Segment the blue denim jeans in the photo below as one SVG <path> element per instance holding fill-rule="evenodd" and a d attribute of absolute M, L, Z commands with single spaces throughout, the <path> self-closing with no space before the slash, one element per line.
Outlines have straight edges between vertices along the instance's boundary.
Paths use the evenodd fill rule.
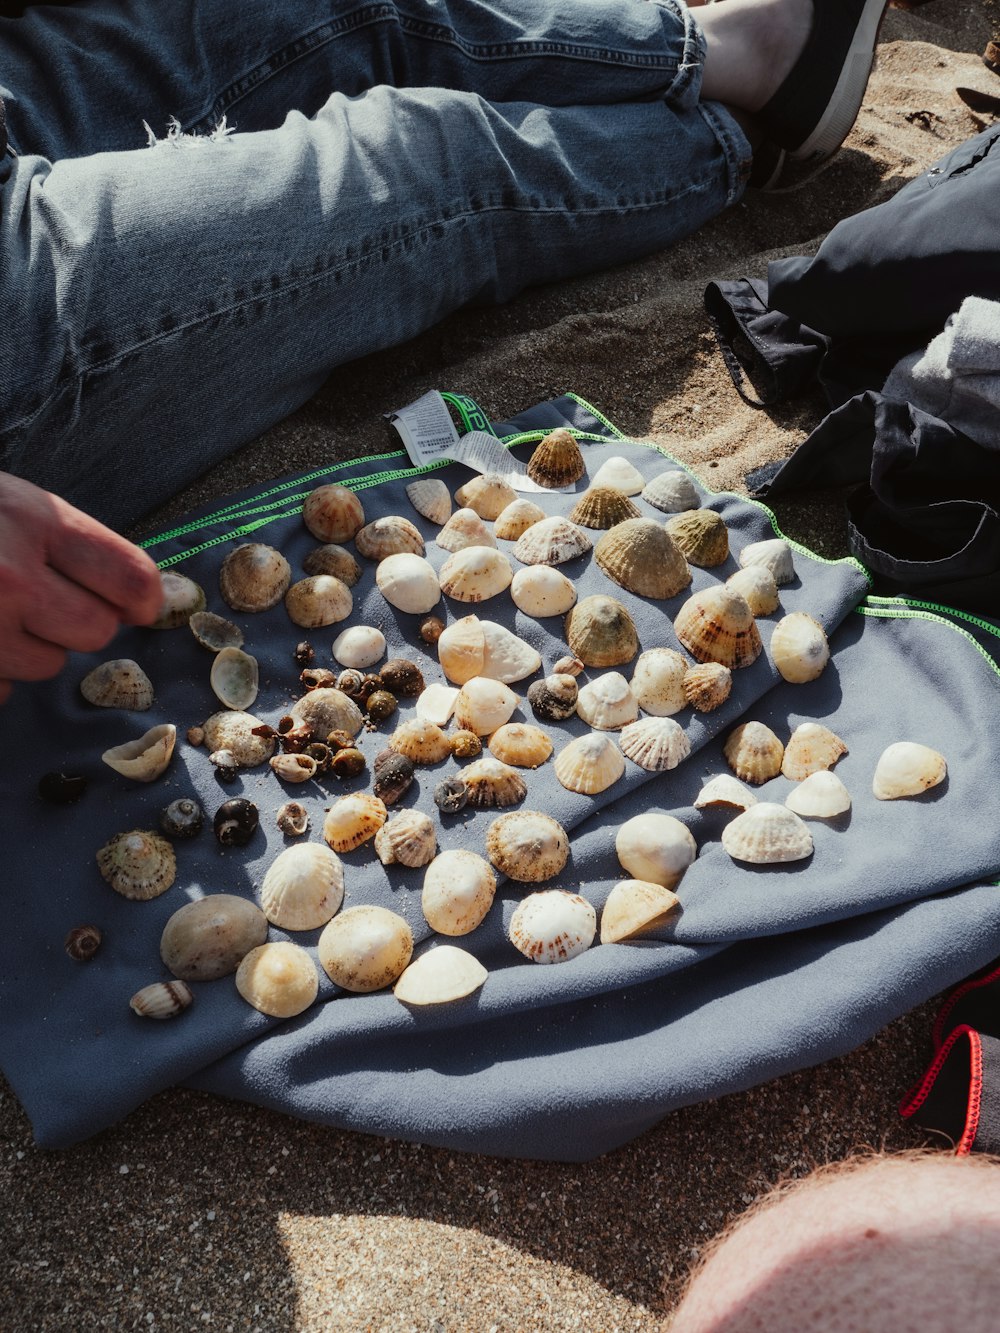
<path fill-rule="evenodd" d="M 504 302 L 526 287 L 642 256 L 682 238 L 741 195 L 751 154 L 744 134 L 722 106 L 698 101 L 705 43 L 686 8 L 670 0 L 244 0 L 83 0 L 66 8 L 34 7 L 21 19 L 0 21 L 0 85 L 13 149 L 0 190 L 0 466 L 55 491 L 114 527 L 126 524 L 303 403 L 336 365 L 409 339 L 467 302 Z"/>

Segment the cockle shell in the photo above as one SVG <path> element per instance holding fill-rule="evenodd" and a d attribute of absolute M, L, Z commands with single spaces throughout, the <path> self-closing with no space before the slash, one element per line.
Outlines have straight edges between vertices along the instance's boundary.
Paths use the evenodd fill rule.
<path fill-rule="evenodd" d="M 496 548 L 496 541 L 483 520 L 473 509 L 465 508 L 456 511 L 438 533 L 436 540 L 438 546 L 452 553 L 471 547 L 481 546 L 489 548 Z"/>
<path fill-rule="evenodd" d="M 583 529 L 559 516 L 550 516 L 532 525 L 517 539 L 513 549 L 513 556 L 521 563 L 527 565 L 541 564 L 555 566 L 562 564 L 588 553 L 593 547 L 592 541 Z"/>
<path fill-rule="evenodd" d="M 390 555 L 408 552 L 423 556 L 425 552 L 423 537 L 411 521 L 399 515 L 391 515 L 376 519 L 359 529 L 355 537 L 355 546 L 360 554 L 371 560 L 380 561 Z"/>
<path fill-rule="evenodd" d="M 318 952 L 321 965 L 334 983 L 344 989 L 356 993 L 368 993 L 392 985 L 410 962 L 413 948 L 412 930 L 402 917 L 384 908 L 373 905 L 360 905 L 346 909 L 326 926 L 318 941 Z"/>
<path fill-rule="evenodd" d="M 523 810 L 500 816 L 491 824 L 486 837 L 486 852 L 493 866 L 508 878 L 520 882 L 538 883 L 555 877 L 565 868 L 569 854 L 569 840 L 565 828 L 548 814 L 532 810 Z"/>
<path fill-rule="evenodd" d="M 339 857 L 327 846 L 312 842 L 289 847 L 279 853 L 267 870 L 260 888 L 261 905 L 269 922 L 285 930 L 300 931 L 321 927 L 340 909 L 344 894 L 344 871 Z"/>
<path fill-rule="evenodd" d="M 701 501 L 697 488 L 688 474 L 680 470 L 668 470 L 660 473 L 644 486 L 640 497 L 661 512 L 677 513 L 699 508 Z"/>
<path fill-rule="evenodd" d="M 228 647 L 241 648 L 244 642 L 243 632 L 238 626 L 225 618 L 209 611 L 198 611 L 189 618 L 188 625 L 197 641 L 211 652 L 216 653 Z"/>
<path fill-rule="evenodd" d="M 173 755 L 176 738 L 176 727 L 172 724 L 161 724 L 150 729 L 137 739 L 123 743 L 105 750 L 101 757 L 104 763 L 119 773 L 135 781 L 150 782 L 159 777 L 167 768 Z"/>
<path fill-rule="evenodd" d="M 454 600 L 469 603 L 477 603 L 492 598 L 509 587 L 513 577 L 513 570 L 508 557 L 502 552 L 494 548 L 474 546 L 465 548 L 449 556 L 440 570 L 439 579 L 441 591 Z"/>
<path fill-rule="evenodd" d="M 259 670 L 256 658 L 235 647 L 225 647 L 218 652 L 214 659 L 210 674 L 210 684 L 215 694 L 227 709 L 238 711 L 246 710 L 254 703 L 258 692 Z"/>
<path fill-rule="evenodd" d="M 832 772 L 821 770 L 812 773 L 790 792 L 785 801 L 786 806 L 801 817 L 830 818 L 844 813 L 851 808 L 851 797 L 844 783 Z"/>
<path fill-rule="evenodd" d="M 679 819 L 665 814 L 649 812 L 631 818 L 619 828 L 615 841 L 616 852 L 621 865 L 633 878 L 655 883 L 669 889 L 675 889 L 686 870 L 697 858 L 697 846 L 693 835 Z"/>
<path fill-rule="evenodd" d="M 468 804 L 475 808 L 500 808 L 516 804 L 524 798 L 527 788 L 523 779 L 516 769 L 491 756 L 484 756 L 468 765 L 460 774 L 466 785 Z"/>
<path fill-rule="evenodd" d="M 219 580 L 221 594 L 226 603 L 235 610 L 246 612 L 259 612 L 272 608 L 282 599 L 291 581 L 291 568 L 284 556 L 273 547 L 258 542 L 238 546 L 227 554 L 220 567 Z"/>
<path fill-rule="evenodd" d="M 362 568 L 351 552 L 341 545 L 331 543 L 312 549 L 303 560 L 303 570 L 306 575 L 326 575 L 338 578 L 349 588 L 353 588 L 361 578 Z"/>
<path fill-rule="evenodd" d="M 763 564 L 750 564 L 738 570 L 727 578 L 726 582 L 728 586 L 745 598 L 754 616 L 768 615 L 779 607 L 779 597 L 776 583 L 769 569 Z"/>
<path fill-rule="evenodd" d="M 482 677 L 473 677 L 462 686 L 455 707 L 455 719 L 458 727 L 474 732 L 478 736 L 488 736 L 509 720 L 519 702 L 519 698 L 505 683 Z"/>
<path fill-rule="evenodd" d="M 414 809 L 405 809 L 394 815 L 375 833 L 375 853 L 384 866 L 397 863 L 410 867 L 418 867 L 426 865 L 433 860 L 437 850 L 435 829 L 430 817 Z"/>
<path fill-rule="evenodd" d="M 577 591 L 575 585 L 560 570 L 548 565 L 533 565 L 516 572 L 511 583 L 511 597 L 516 607 L 527 615 L 536 618 L 565 614 L 577 602 Z"/>
<path fill-rule="evenodd" d="M 813 853 L 813 837 L 801 818 L 790 809 L 774 802 L 758 802 L 731 821 L 722 831 L 721 841 L 724 849 L 733 859 L 753 864 L 772 864 L 804 859 Z"/>
<path fill-rule="evenodd" d="M 672 891 L 659 884 L 635 879 L 629 879 L 617 882 L 608 897 L 601 916 L 600 940 L 602 944 L 615 943 L 635 938 L 663 926 L 680 909 L 680 900 Z"/>
<path fill-rule="evenodd" d="M 206 598 L 203 588 L 189 577 L 171 570 L 164 570 L 160 574 L 162 600 L 160 612 L 150 628 L 157 629 L 172 629 L 188 623 L 191 615 L 205 608 Z"/>
<path fill-rule="evenodd" d="M 605 574 L 620 586 L 641 596 L 662 600 L 672 598 L 691 582 L 691 573 L 684 555 L 665 528 L 653 520 L 640 517 L 619 523 L 604 534 L 595 546 L 595 560 Z"/>
<path fill-rule="evenodd" d="M 290 714 L 297 723 L 309 726 L 314 741 L 324 741 L 331 731 L 344 730 L 354 737 L 361 730 L 364 720 L 362 712 L 351 698 L 343 691 L 334 687 L 321 687 L 312 690 L 297 701 L 290 710 Z"/>
<path fill-rule="evenodd" d="M 918 795 L 942 782 L 947 774 L 947 764 L 943 755 L 924 744 L 906 741 L 890 744 L 883 752 L 877 764 L 873 780 L 873 793 L 880 801 Z"/>
<path fill-rule="evenodd" d="M 557 428 L 543 437 L 537 445 L 527 466 L 527 475 L 538 485 L 548 489 L 557 489 L 575 482 L 585 474 L 586 466 L 578 444 L 567 428 Z"/>
<path fill-rule="evenodd" d="M 337 798 L 326 813 L 323 828 L 323 837 L 328 846 L 337 853 L 346 852 L 354 849 L 373 837 L 386 821 L 388 813 L 384 804 L 379 798 L 363 792 L 356 792 Z"/>
<path fill-rule="evenodd" d="M 450 756 L 451 751 L 449 738 L 439 725 L 413 716 L 399 725 L 388 740 L 388 747 L 410 759 L 416 765 L 431 765 L 439 763 Z"/>
<path fill-rule="evenodd" d="M 251 949 L 241 961 L 236 971 L 235 983 L 237 991 L 246 1002 L 263 1014 L 278 1018 L 290 1018 L 302 1013 L 314 1002 L 318 994 L 319 978 L 315 963 L 304 948 L 290 942 L 269 942 Z"/>
<path fill-rule="evenodd" d="M 698 712 L 710 712 L 721 706 L 729 697 L 732 687 L 732 672 L 728 667 L 716 662 L 704 662 L 689 668 L 685 673 L 683 683 L 684 698 Z"/>
<path fill-rule="evenodd" d="M 645 481 L 642 475 L 630 461 L 621 456 L 612 456 L 605 461 L 591 479 L 591 487 L 605 486 L 613 488 L 628 496 L 640 494 L 644 488 Z"/>
<path fill-rule="evenodd" d="M 496 889 L 496 879 L 487 862 L 479 855 L 470 851 L 458 849 L 441 852 L 428 864 L 423 883 L 421 906 L 425 918 L 432 929 L 448 936 L 458 936 L 470 933 L 484 920 L 492 905 Z"/>
<path fill-rule="evenodd" d="M 496 730 L 490 738 L 489 747 L 492 754 L 502 762 L 517 767 L 536 768 L 550 757 L 553 747 L 550 737 L 538 727 L 527 723 L 507 723 Z"/>
<path fill-rule="evenodd" d="M 610 596 L 595 594 L 583 598 L 568 612 L 564 622 L 564 637 L 574 656 L 589 667 L 604 667 L 621 665 L 631 660 L 639 650 L 639 640 L 632 618 L 621 602 Z"/>
<path fill-rule="evenodd" d="M 374 626 L 356 625 L 341 632 L 333 642 L 332 653 L 335 660 L 344 667 L 363 670 L 375 664 L 386 653 L 386 642 L 384 634 Z"/>
<path fill-rule="evenodd" d="M 719 774 L 707 781 L 693 803 L 695 809 L 711 809 L 727 807 L 743 810 L 757 803 L 757 797 L 739 780 L 728 774 Z"/>
<path fill-rule="evenodd" d="M 138 663 L 130 659 L 113 659 L 100 664 L 88 673 L 80 683 L 80 692 L 88 702 L 98 707 L 123 709 L 131 711 L 147 711 L 153 702 L 154 694 L 152 683 Z"/>
<path fill-rule="evenodd" d="M 816 772 L 830 769 L 847 751 L 847 747 L 839 737 L 824 725 L 808 721 L 799 725 L 794 729 L 784 751 L 781 768 L 782 775 L 792 780 L 801 781 Z"/>
<path fill-rule="evenodd" d="M 335 484 L 324 484 L 312 490 L 303 503 L 303 519 L 308 530 L 318 541 L 326 543 L 341 543 L 352 539 L 365 522 L 364 510 L 361 502 L 351 489 Z"/>
<path fill-rule="evenodd" d="M 518 498 L 508 505 L 498 516 L 494 525 L 494 534 L 496 538 L 512 541 L 516 541 L 528 528 L 546 517 L 545 511 L 534 502 L 523 498 Z"/>
<path fill-rule="evenodd" d="M 293 623 L 304 628 L 313 628 L 326 626 L 348 618 L 353 608 L 353 596 L 350 589 L 338 578 L 328 575 L 315 575 L 300 580 L 289 587 L 284 598 L 286 610 Z"/>
<path fill-rule="evenodd" d="M 729 557 L 729 539 L 726 524 L 719 514 L 710 509 L 700 508 L 675 515 L 664 524 L 665 528 L 689 562 L 700 568 L 713 568 L 724 563 Z"/>
<path fill-rule="evenodd" d="M 804 683 L 816 679 L 822 672 L 829 660 L 830 651 L 826 633 L 821 624 L 806 612 L 794 612 L 786 616 L 775 625 L 770 646 L 772 659 L 783 679 L 790 683 Z"/>
<path fill-rule="evenodd" d="M 389 556 L 379 562 L 376 571 L 376 583 L 386 601 L 399 610 L 413 614 L 425 614 L 435 606 L 440 598 L 440 587 L 437 575 L 430 563 L 424 557 L 411 553 L 401 553 Z"/>
<path fill-rule="evenodd" d="M 455 492 L 455 502 L 463 508 L 470 508 L 485 520 L 494 521 L 506 507 L 518 498 L 514 488 L 499 475 L 495 473 L 474 476 Z"/>
<path fill-rule="evenodd" d="M 484 644 L 483 663 L 480 675 L 509 684 L 516 682 L 538 670 L 541 665 L 541 655 L 523 639 L 499 624 L 484 619 L 481 623 Z"/>
<path fill-rule="evenodd" d="M 779 586 L 792 582 L 795 576 L 794 563 L 791 549 L 787 542 L 778 538 L 747 544 L 739 554 L 739 565 L 744 568 L 756 564 L 761 564 L 770 572 L 775 582 Z"/>
<path fill-rule="evenodd" d="M 185 982 L 178 980 L 167 982 L 155 982 L 140 989 L 130 999 L 130 1007 L 136 1015 L 157 1020 L 164 1020 L 177 1016 L 193 1003 L 193 994 Z"/>
<path fill-rule="evenodd" d="M 647 771 L 661 772 L 671 770 L 690 755 L 690 743 L 684 730 L 673 718 L 650 716 L 628 724 L 622 730 L 619 743 L 625 756 Z"/>
<path fill-rule="evenodd" d="M 750 721 L 736 727 L 729 736 L 723 748 L 723 754 L 737 777 L 743 781 L 759 785 L 776 776 L 781 770 L 784 748 L 780 740 L 770 728 L 758 721 Z"/>
<path fill-rule="evenodd" d="M 512 917 L 509 930 L 510 942 L 528 958 L 537 963 L 550 964 L 567 961 L 589 948 L 596 934 L 596 913 L 592 905 L 583 897 L 560 890 L 550 889 L 530 894 L 519 904 Z"/>
<path fill-rule="evenodd" d="M 569 514 L 570 521 L 588 528 L 606 530 L 627 519 L 641 517 L 641 510 L 624 494 L 615 488 L 603 486 L 591 486 L 578 500 Z"/>
<path fill-rule="evenodd" d="M 401 1002 L 408 1005 L 419 1006 L 453 1002 L 471 994 L 483 985 L 488 975 L 486 968 L 468 951 L 449 945 L 437 945 L 409 964 L 394 986 L 394 995 Z"/>
<path fill-rule="evenodd" d="M 265 942 L 269 925 L 263 911 L 255 904 L 236 895 L 217 893 L 185 904 L 168 919 L 161 936 L 160 953 L 163 962 L 173 975 L 187 981 L 210 981 L 235 972 L 240 962 L 251 949 Z"/>
<path fill-rule="evenodd" d="M 592 732 L 569 742 L 554 760 L 554 772 L 562 786 L 572 791 L 590 795 L 604 791 L 620 779 L 625 769 L 625 761 L 619 749 L 608 736 L 598 732 Z"/>
<path fill-rule="evenodd" d="M 416 511 L 429 521 L 440 526 L 446 523 L 452 511 L 452 500 L 447 485 L 439 478 L 420 478 L 407 485 L 405 489 L 408 498 Z"/>
<path fill-rule="evenodd" d="M 684 679 L 689 663 L 678 651 L 669 648 L 658 647 L 644 651 L 637 659 L 631 680 L 631 689 L 641 709 L 650 715 L 666 717 L 680 711 L 685 707 L 687 702 L 684 690 Z"/>
<path fill-rule="evenodd" d="M 435 682 L 426 687 L 417 699 L 416 708 L 416 715 L 419 720 L 432 723 L 442 728 L 447 724 L 453 712 L 459 691 L 457 686 L 448 686 Z"/>
<path fill-rule="evenodd" d="M 228 749 L 239 767 L 253 767 L 266 762 L 276 749 L 274 740 L 265 736 L 254 735 L 253 730 L 264 725 L 258 717 L 247 712 L 230 710 L 215 713 L 206 720 L 203 727 L 205 742 L 210 752 Z"/>
<path fill-rule="evenodd" d="M 588 724 L 598 730 L 616 730 L 635 720 L 638 715 L 639 706 L 627 680 L 619 672 L 608 672 L 595 678 L 580 689 L 577 702 L 577 713 Z"/>
<path fill-rule="evenodd" d="M 716 661 L 732 670 L 752 664 L 762 651 L 762 640 L 746 600 L 726 585 L 712 585 L 694 594 L 682 605 L 675 618 L 674 629 L 680 642 L 698 662 Z"/>
<path fill-rule="evenodd" d="M 527 693 L 527 699 L 536 717 L 544 721 L 561 721 L 575 713 L 578 694 L 578 686 L 575 678 L 567 673 L 554 673 L 543 680 L 533 682 Z"/>
<path fill-rule="evenodd" d="M 102 876 L 111 887 L 123 897 L 139 901 L 150 900 L 167 891 L 173 883 L 176 875 L 176 858 L 170 843 L 157 833 L 145 830 L 132 830 L 114 835 L 96 854 L 98 867 Z"/>

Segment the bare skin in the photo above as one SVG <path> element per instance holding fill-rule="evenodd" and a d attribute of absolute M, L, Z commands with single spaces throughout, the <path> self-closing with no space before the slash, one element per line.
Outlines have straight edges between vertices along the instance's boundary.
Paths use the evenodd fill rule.
<path fill-rule="evenodd" d="M 704 64 L 701 96 L 704 100 L 719 101 L 736 110 L 752 114 L 760 110 L 786 78 L 804 48 L 812 24 L 813 0 L 725 0 L 725 3 L 700 6 L 698 23 L 705 37 L 707 50 Z"/>

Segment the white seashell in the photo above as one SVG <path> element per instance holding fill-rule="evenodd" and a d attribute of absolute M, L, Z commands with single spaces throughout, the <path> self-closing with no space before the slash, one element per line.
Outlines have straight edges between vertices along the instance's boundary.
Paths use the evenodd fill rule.
<path fill-rule="evenodd" d="M 440 586 L 437 575 L 427 558 L 408 552 L 391 555 L 380 561 L 376 569 L 376 583 L 388 603 L 399 610 L 413 614 L 424 614 L 430 611 L 440 599 Z"/>
<path fill-rule="evenodd" d="M 374 845 L 376 854 L 383 865 L 398 863 L 412 868 L 427 865 L 436 855 L 436 835 L 433 823 L 428 816 L 416 810 L 406 809 L 395 814 L 376 832 Z"/>
<path fill-rule="evenodd" d="M 739 779 L 727 774 L 720 774 L 706 782 L 693 804 L 697 810 L 727 807 L 744 810 L 757 803 L 758 798 Z"/>
<path fill-rule="evenodd" d="M 659 474 L 645 485 L 641 493 L 641 498 L 662 512 L 675 513 L 700 508 L 701 501 L 697 488 L 688 474 L 680 470 L 667 470 Z"/>
<path fill-rule="evenodd" d="M 409 552 L 421 556 L 425 554 L 424 541 L 419 531 L 411 521 L 399 515 L 390 515 L 375 520 L 362 527 L 355 536 L 355 545 L 360 555 L 378 562 L 392 554 Z"/>
<path fill-rule="evenodd" d="M 445 550 L 454 553 L 467 548 L 481 546 L 489 548 L 496 548 L 496 541 L 483 520 L 473 509 L 464 508 L 456 511 L 438 533 L 436 540 L 438 546 Z"/>
<path fill-rule="evenodd" d="M 572 656 L 565 656 L 558 659 L 553 666 L 552 670 L 553 674 L 564 674 L 573 677 L 578 677 L 585 669 L 585 665 L 579 658 Z"/>
<path fill-rule="evenodd" d="M 847 747 L 838 736 L 822 724 L 809 722 L 801 724 L 795 728 L 785 749 L 780 770 L 784 776 L 795 781 L 801 781 L 816 772 L 829 769 L 847 752 Z"/>
<path fill-rule="evenodd" d="M 684 678 L 689 662 L 677 651 L 663 647 L 645 650 L 637 659 L 630 684 L 633 694 L 642 710 L 654 716 L 670 716 L 683 709 L 687 704 L 684 688 Z"/>
<path fill-rule="evenodd" d="M 279 853 L 266 872 L 260 891 L 261 906 L 269 922 L 283 929 L 293 931 L 309 930 L 323 926 L 340 909 L 344 894 L 344 871 L 339 857 L 328 847 L 317 843 L 305 843 L 291 846 Z"/>
<path fill-rule="evenodd" d="M 486 842 L 487 855 L 495 868 L 510 879 L 520 882 L 539 883 L 559 875 L 567 863 L 569 852 L 569 840 L 565 828 L 551 816 L 538 811 L 522 810 L 501 816 L 493 821 L 487 833 Z"/>
<path fill-rule="evenodd" d="M 139 1016 L 159 1020 L 164 1020 L 174 1017 L 193 1004 L 193 994 L 184 981 L 174 980 L 167 982 L 157 982 L 144 987 L 134 994 L 129 1003 L 133 1012 Z"/>
<path fill-rule="evenodd" d="M 873 793 L 878 799 L 887 800 L 917 795 L 941 783 L 947 775 L 947 766 L 943 755 L 927 746 L 916 742 L 901 741 L 890 745 L 882 754 L 877 764 L 873 780 Z"/>
<path fill-rule="evenodd" d="M 772 659 L 783 679 L 790 683 L 804 683 L 816 679 L 821 673 L 829 660 L 830 652 L 828 640 L 822 625 L 811 616 L 803 612 L 795 612 L 785 616 L 775 627 L 770 646 Z"/>
<path fill-rule="evenodd" d="M 733 859 L 753 864 L 774 864 L 807 858 L 813 851 L 813 841 L 808 829 L 800 817 L 787 807 L 773 802 L 758 802 L 731 821 L 723 830 L 721 839 L 723 847 Z"/>
<path fill-rule="evenodd" d="M 638 704 L 627 680 L 618 672 L 608 672 L 597 677 L 578 690 L 577 713 L 586 723 L 599 730 L 616 730 L 638 718 Z"/>
<path fill-rule="evenodd" d="M 440 526 L 446 523 L 452 511 L 452 500 L 447 486 L 442 480 L 434 478 L 420 478 L 408 484 L 405 489 L 408 498 L 416 511 L 429 521 Z"/>
<path fill-rule="evenodd" d="M 150 627 L 156 629 L 172 629 L 188 623 L 191 615 L 205 609 L 206 597 L 203 588 L 189 577 L 172 570 L 165 570 L 160 573 L 162 599 L 160 611 L 157 618 Z"/>
<path fill-rule="evenodd" d="M 602 913 L 600 939 L 602 944 L 629 940 L 661 927 L 676 913 L 680 906 L 680 900 L 672 891 L 658 884 L 634 879 L 619 881 L 611 890 Z"/>
<path fill-rule="evenodd" d="M 645 486 L 645 479 L 632 463 L 620 456 L 612 456 L 605 461 L 591 479 L 591 488 L 602 486 L 609 487 L 629 496 L 640 494 Z"/>
<path fill-rule="evenodd" d="M 454 600 L 469 603 L 477 603 L 492 598 L 509 587 L 513 576 L 513 570 L 507 555 L 493 548 L 477 546 L 465 548 L 449 556 L 441 568 L 439 579 L 442 592 Z"/>
<path fill-rule="evenodd" d="M 351 627 L 341 632 L 333 642 L 332 651 L 334 659 L 345 668 L 364 670 L 379 661 L 386 651 L 386 640 L 381 631 L 371 626 L 360 625 Z"/>
<path fill-rule="evenodd" d="M 541 665 L 541 655 L 524 640 L 503 626 L 485 619 L 481 624 L 484 642 L 484 654 L 481 675 L 508 684 L 514 683 L 537 671 Z"/>
<path fill-rule="evenodd" d="M 394 987 L 394 993 L 397 999 L 405 1004 L 418 1006 L 452 1002 L 467 997 L 483 985 L 488 975 L 486 968 L 468 951 L 449 945 L 437 945 L 414 961 L 404 970 Z"/>
<path fill-rule="evenodd" d="M 154 832 L 143 830 L 132 830 L 115 835 L 95 854 L 99 870 L 107 883 L 123 897 L 137 901 L 149 901 L 167 891 L 173 883 L 176 875 L 176 858 L 172 847 L 166 839 Z"/>
<path fill-rule="evenodd" d="M 304 782 L 315 777 L 318 767 L 316 759 L 309 754 L 292 752 L 275 755 L 269 761 L 269 765 L 274 773 L 284 781 L 292 783 Z"/>
<path fill-rule="evenodd" d="M 350 992 L 367 993 L 392 985 L 410 962 L 413 946 L 412 932 L 407 922 L 399 915 L 379 906 L 361 905 L 345 909 L 324 928 L 317 945 L 321 965 L 335 984 Z"/>
<path fill-rule="evenodd" d="M 726 579 L 727 585 L 743 597 L 755 617 L 772 613 L 779 607 L 779 598 L 776 581 L 768 568 L 763 564 L 750 564 L 738 570 Z"/>
<path fill-rule="evenodd" d="M 318 994 L 319 978 L 315 963 L 304 948 L 290 942 L 270 942 L 257 946 L 245 955 L 236 971 L 235 982 L 237 991 L 246 1002 L 263 1014 L 278 1018 L 290 1018 L 302 1013 L 311 1006 Z"/>
<path fill-rule="evenodd" d="M 148 782 L 155 780 L 166 770 L 173 754 L 176 738 L 176 727 L 172 724 L 162 724 L 152 728 L 137 739 L 109 748 L 102 753 L 101 760 L 117 772 L 135 781 Z"/>
<path fill-rule="evenodd" d="M 584 529 L 559 516 L 553 516 L 540 521 L 527 529 L 517 541 L 513 549 L 513 555 L 521 563 L 527 565 L 544 564 L 554 566 L 567 562 L 591 551 L 593 544 Z"/>
<path fill-rule="evenodd" d="M 505 540 L 516 541 L 528 528 L 546 517 L 545 511 L 534 502 L 522 497 L 511 502 L 498 516 L 494 525 L 494 536 Z"/>
<path fill-rule="evenodd" d="M 473 677 L 462 686 L 455 704 L 455 719 L 459 728 L 471 731 L 480 736 L 489 735 L 509 720 L 520 701 L 518 697 L 505 683 L 481 677 Z"/>
<path fill-rule="evenodd" d="M 624 755 L 647 771 L 661 772 L 673 769 L 690 754 L 690 742 L 682 727 L 673 718 L 650 716 L 628 724 L 623 728 L 619 742 Z"/>
<path fill-rule="evenodd" d="M 527 723 L 506 723 L 491 735 L 489 749 L 501 762 L 519 767 L 536 768 L 550 757 L 553 747 L 550 737 L 538 727 Z"/>
<path fill-rule="evenodd" d="M 486 861 L 475 853 L 465 850 L 450 850 L 439 853 L 430 863 L 425 873 L 421 903 L 423 914 L 433 930 L 449 936 L 465 935 L 476 929 L 485 918 L 492 905 L 496 889 L 496 878 Z"/>
<path fill-rule="evenodd" d="M 655 883 L 673 890 L 688 867 L 697 857 L 697 847 L 694 837 L 681 821 L 672 816 L 650 812 L 633 817 L 624 823 L 618 831 L 615 842 L 616 850 L 621 865 L 633 878 Z"/>
<path fill-rule="evenodd" d="M 448 679 L 461 686 L 473 677 L 482 675 L 485 658 L 485 636 L 480 619 L 474 615 L 469 615 L 454 622 L 443 630 L 437 641 L 439 661 Z"/>
<path fill-rule="evenodd" d="M 581 896 L 553 889 L 532 893 L 519 904 L 512 917 L 508 936 L 517 949 L 534 962 L 548 964 L 564 962 L 590 948 L 596 933 L 596 913 L 592 905 Z"/>
<path fill-rule="evenodd" d="M 211 688 L 226 708 L 236 711 L 246 710 L 254 703 L 258 692 L 259 670 L 256 658 L 235 647 L 224 647 L 215 655 L 210 674 Z"/>
<path fill-rule="evenodd" d="M 537 618 L 565 614 L 577 601 L 576 587 L 560 570 L 548 565 L 533 565 L 517 571 L 511 584 L 511 596 L 516 607 L 527 615 Z"/>
<path fill-rule="evenodd" d="M 495 520 L 504 509 L 517 499 L 517 494 L 512 486 L 495 472 L 475 476 L 456 491 L 455 496 L 456 503 L 463 507 L 472 509 L 484 520 Z"/>
<path fill-rule="evenodd" d="M 244 635 L 240 628 L 225 618 L 209 611 L 200 611 L 191 615 L 188 624 L 195 638 L 202 646 L 215 653 L 226 647 L 243 647 Z"/>
<path fill-rule="evenodd" d="M 795 576 L 794 562 L 791 549 L 787 542 L 779 538 L 747 544 L 739 554 L 739 565 L 744 568 L 754 564 L 762 564 L 771 574 L 778 587 L 792 582 Z"/>
<path fill-rule="evenodd" d="M 347 694 L 334 687 L 323 686 L 313 689 L 295 702 L 289 713 L 297 723 L 310 726 L 312 733 L 312 740 L 323 742 L 332 730 L 345 730 L 355 737 L 364 724 L 364 717 L 359 708 Z"/>
<path fill-rule="evenodd" d="M 420 720 L 429 722 L 441 728 L 445 727 L 452 715 L 459 692 L 459 687 L 433 683 L 426 687 L 418 697 L 416 705 L 416 715 Z"/>
<path fill-rule="evenodd" d="M 212 714 L 203 725 L 204 739 L 209 751 L 224 750 L 230 751 L 239 767 L 253 767 L 263 763 L 274 753 L 275 741 L 265 736 L 254 735 L 252 730 L 264 726 L 262 720 L 253 714 L 243 711 L 226 710 Z"/>
<path fill-rule="evenodd" d="M 558 781 L 568 790 L 591 795 L 604 791 L 620 779 L 625 770 L 625 760 L 617 746 L 605 735 L 595 731 L 569 742 L 555 759 L 554 770 Z"/>
<path fill-rule="evenodd" d="M 723 748 L 723 754 L 733 771 L 740 780 L 760 785 L 774 777 L 781 771 L 784 749 L 780 740 L 771 729 L 759 721 L 751 720 L 736 727 L 730 734 Z"/>
<path fill-rule="evenodd" d="M 184 981 L 210 981 L 235 972 L 242 958 L 253 948 L 265 942 L 268 931 L 268 921 L 258 905 L 236 895 L 217 892 L 187 903 L 172 914 L 162 931 L 160 943 L 161 959 L 170 972 Z"/>
<path fill-rule="evenodd" d="M 820 770 L 809 775 L 786 797 L 785 805 L 801 817 L 831 818 L 844 813 L 852 807 L 850 795 L 842 780 L 830 771 Z"/>
<path fill-rule="evenodd" d="M 130 659 L 114 659 L 100 664 L 85 676 L 80 685 L 80 692 L 87 701 L 98 707 L 123 709 L 131 711 L 147 711 L 153 702 L 154 694 L 152 683 L 138 663 Z"/>
<path fill-rule="evenodd" d="M 462 769 L 461 778 L 466 788 L 468 806 L 475 808 L 502 808 L 516 804 L 523 799 L 526 793 L 526 784 L 516 769 L 491 756 L 484 756 Z"/>

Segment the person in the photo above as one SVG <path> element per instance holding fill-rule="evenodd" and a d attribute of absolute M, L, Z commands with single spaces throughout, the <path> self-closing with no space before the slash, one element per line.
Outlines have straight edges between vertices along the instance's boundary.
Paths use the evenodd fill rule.
<path fill-rule="evenodd" d="M 636 258 L 674 243 L 742 196 L 760 142 L 809 162 L 834 153 L 857 117 L 886 0 L 732 0 L 691 11 L 675 0 L 248 0 L 235 9 L 221 0 L 78 0 L 54 5 L 0 6 L 0 274 L 0 306 L 5 312 L 0 380 L 0 700 L 15 681 L 49 678 L 72 650 L 94 651 L 108 642 L 120 622 L 149 623 L 159 608 L 159 580 L 152 562 L 116 532 L 303 403 L 336 365 L 410 338 L 469 301 L 507 301 L 523 288 Z"/>

